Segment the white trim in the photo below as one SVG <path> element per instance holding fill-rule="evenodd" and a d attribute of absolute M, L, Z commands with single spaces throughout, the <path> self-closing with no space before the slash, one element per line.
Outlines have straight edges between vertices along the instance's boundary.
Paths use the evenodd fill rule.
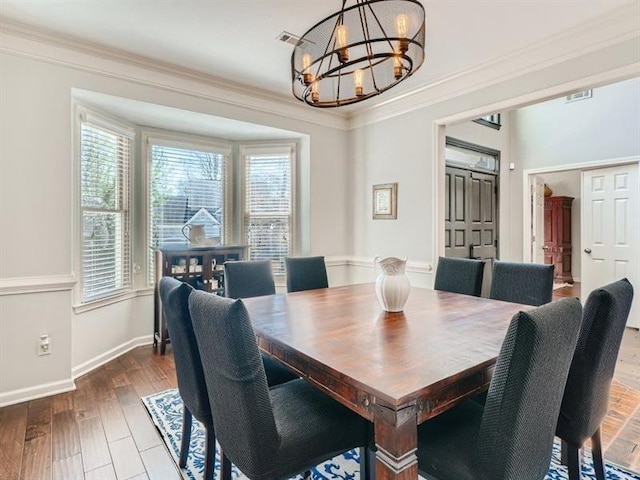
<path fill-rule="evenodd" d="M 428 84 L 385 101 L 379 102 L 351 115 L 349 128 L 352 129 L 391 118 L 459 96 L 553 66 L 640 36 L 640 12 L 635 4 L 628 4 L 598 18 L 540 42 L 481 64 L 433 81 Z M 501 110 L 497 108 L 493 108 L 476 115 L 475 118 Z M 637 65 L 634 74 L 639 74 Z M 604 79 L 604 84 L 612 81 Z"/>
<path fill-rule="evenodd" d="M 190 95 L 198 98 L 215 101 L 220 104 L 245 108 L 281 118 L 298 120 L 330 128 L 344 130 L 348 128 L 348 113 L 341 111 L 310 108 L 295 100 L 292 96 L 280 95 L 264 90 L 242 86 L 196 71 L 73 38 L 48 31 L 17 22 L 11 22 L 4 19 L 0 21 L 0 51 L 78 70 L 102 75 L 137 84 Z"/>
<path fill-rule="evenodd" d="M 18 389 L 6 392 L 0 393 L 0 407 L 3 407 L 57 394 L 72 391 L 77 388 L 72 378 L 43 384 L 35 386 Z"/>
<path fill-rule="evenodd" d="M 74 305 L 73 308 L 75 314 L 81 314 L 93 310 L 117 303 L 133 299 L 139 297 L 154 295 L 154 288 L 152 287 L 142 289 L 127 291 L 88 303 Z"/>
<path fill-rule="evenodd" d="M 325 265 L 329 268 L 341 266 L 348 266 L 369 268 L 374 270 L 374 257 L 350 256 L 337 256 L 333 257 L 325 257 Z M 430 274 L 434 274 L 433 264 L 430 262 L 408 261 L 406 265 L 405 271 L 409 273 Z"/>
<path fill-rule="evenodd" d="M 169 134 L 161 134 L 142 128 L 142 137 L 143 147 L 146 146 L 156 145 L 171 148 L 175 148 L 189 150 L 197 150 L 222 155 L 227 157 L 231 157 L 233 143 L 215 139 L 206 139 L 200 136 L 196 136 L 188 134 L 181 134 L 177 133 Z"/>
<path fill-rule="evenodd" d="M 54 275 L 48 276 L 26 277 L 0 278 L 0 296 L 9 295 L 27 294 L 48 292 L 72 290 L 78 281 L 71 273 L 67 275 Z"/>
<path fill-rule="evenodd" d="M 606 159 L 594 161 L 552 166 L 527 169 L 523 171 L 523 200 L 522 204 L 523 232 L 523 261 L 527 262 L 531 260 L 531 238 L 530 231 L 532 219 L 531 218 L 531 208 L 529 194 L 529 183 L 531 175 L 577 170 L 581 171 L 594 169 L 611 167 L 636 163 L 640 163 L 640 156 L 632 156 L 610 159 Z"/>
<path fill-rule="evenodd" d="M 153 343 L 153 335 L 146 335 L 144 336 L 136 337 L 97 356 L 79 365 L 72 368 L 72 378 L 75 379 L 90 372 L 139 346 L 149 345 Z"/>

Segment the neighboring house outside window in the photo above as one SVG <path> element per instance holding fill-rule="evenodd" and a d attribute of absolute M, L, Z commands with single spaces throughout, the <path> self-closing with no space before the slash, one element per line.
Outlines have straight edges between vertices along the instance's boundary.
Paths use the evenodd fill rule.
<path fill-rule="evenodd" d="M 119 294 L 131 289 L 130 190 L 130 171 L 133 131 L 97 117 L 83 113 L 80 122 L 80 179 L 81 241 L 81 302 L 86 303 Z"/>
<path fill-rule="evenodd" d="M 294 190 L 293 186 L 295 157 L 295 146 L 290 144 L 281 146 L 246 146 L 241 149 L 241 157 L 243 161 L 244 209 L 243 215 L 244 241 L 250 248 L 250 260 L 271 259 L 275 275 L 285 275 L 284 258 L 292 252 L 294 226 L 293 221 Z"/>
<path fill-rule="evenodd" d="M 150 138 L 148 154 L 148 231 L 149 263 L 148 261 L 149 284 L 153 284 L 155 271 L 153 250 L 161 246 L 185 245 L 189 242 L 182 232 L 186 224 L 203 225 L 207 237 L 220 237 L 222 243 L 227 236 L 225 230 L 225 207 L 227 166 L 231 148 L 172 142 L 166 140 Z"/>

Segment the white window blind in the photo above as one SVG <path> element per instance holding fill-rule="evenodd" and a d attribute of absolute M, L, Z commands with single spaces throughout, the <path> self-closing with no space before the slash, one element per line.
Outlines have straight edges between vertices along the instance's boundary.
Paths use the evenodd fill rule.
<path fill-rule="evenodd" d="M 93 124 L 83 120 L 81 124 L 80 146 L 82 238 L 82 301 L 87 302 L 119 293 L 131 287 L 130 239 L 130 180 L 131 134 L 122 132 L 116 127 L 110 129 L 101 124 Z"/>
<path fill-rule="evenodd" d="M 292 222 L 292 153 L 264 154 L 252 153 L 244 156 L 244 173 L 245 204 L 244 221 L 245 241 L 250 247 L 250 256 L 251 260 L 271 259 L 275 274 L 285 274 L 284 259 L 291 252 Z"/>
<path fill-rule="evenodd" d="M 222 149 L 218 152 L 196 148 L 180 147 L 167 144 L 156 143 L 150 139 L 149 203 L 149 246 L 151 251 L 159 246 L 184 245 L 188 243 L 181 230 L 187 224 L 203 224 L 207 237 L 217 237 L 224 238 L 224 217 L 225 181 L 228 153 Z M 154 283 L 154 254 L 149 254 L 149 284 Z"/>

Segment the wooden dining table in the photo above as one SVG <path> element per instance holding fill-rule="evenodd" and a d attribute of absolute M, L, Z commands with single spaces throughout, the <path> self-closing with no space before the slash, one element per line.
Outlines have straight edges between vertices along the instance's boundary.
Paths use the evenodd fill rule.
<path fill-rule="evenodd" d="M 447 410 L 462 400 L 486 389 L 490 381 L 498 353 L 509 323 L 514 314 L 533 307 L 483 298 L 413 287 L 403 312 L 389 313 L 383 311 L 376 297 L 373 284 L 352 285 L 245 299 L 261 350 L 282 362 L 327 394 L 374 424 L 376 467 L 376 479 L 417 479 L 417 425 Z"/>

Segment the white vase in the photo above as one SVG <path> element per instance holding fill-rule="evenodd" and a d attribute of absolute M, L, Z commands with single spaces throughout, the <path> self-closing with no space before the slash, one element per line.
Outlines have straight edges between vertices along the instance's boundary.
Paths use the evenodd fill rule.
<path fill-rule="evenodd" d="M 375 257 L 374 262 L 375 269 L 381 271 L 376 280 L 375 287 L 375 291 L 378 299 L 383 309 L 388 312 L 399 312 L 403 310 L 409 295 L 410 289 L 410 283 L 405 274 L 405 268 L 407 259 L 401 259 L 393 257 L 389 257 L 382 259 Z"/>

